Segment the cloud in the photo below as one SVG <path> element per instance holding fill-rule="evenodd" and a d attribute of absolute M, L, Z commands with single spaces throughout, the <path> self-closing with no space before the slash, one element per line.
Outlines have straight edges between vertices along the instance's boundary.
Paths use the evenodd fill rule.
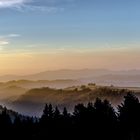
<path fill-rule="evenodd" d="M 11 44 L 11 39 L 14 40 L 12 39 L 18 37 L 21 35 L 17 34 L 11 33 L 13 34 L 1 35 L 0 36 L 0 50 L 2 53 L 5 49 L 6 51 L 6 48 L 9 48 L 9 44 Z"/>
<path fill-rule="evenodd" d="M 49 13 L 51 12 L 55 12 L 59 10 L 63 11 L 62 10 L 64 9 L 64 5 L 69 4 L 77 0 L 0 0 L 0 9 L 2 8 L 6 8 L 15 9 L 22 12 L 27 11 L 44 11 Z"/>
<path fill-rule="evenodd" d="M 0 47 L 2 45 L 8 45 L 10 43 L 7 41 L 2 41 L 1 39 L 0 43 Z"/>
<path fill-rule="evenodd" d="M 22 36 L 20 34 L 16 34 L 12 33 L 13 34 L 1 35 L 0 34 L 0 39 L 6 39 L 19 37 Z"/>
<path fill-rule="evenodd" d="M 35 11 L 38 11 L 50 13 L 54 13 L 58 11 L 62 11 L 64 9 L 62 8 L 52 7 L 46 6 L 42 6 L 28 5 L 23 5 L 19 7 L 16 7 L 16 11 L 17 10 L 21 12 Z"/>
<path fill-rule="evenodd" d="M 5 46 L 9 44 L 9 41 L 0 40 L 0 51 L 3 51 L 5 47 Z"/>
<path fill-rule="evenodd" d="M 28 2 L 26 1 L 28 0 L 0 0 L 0 8 L 6 8 L 13 7 L 20 6 Z"/>
<path fill-rule="evenodd" d="M 21 35 L 17 34 L 10 34 L 6 36 L 10 38 L 16 37 L 19 37 Z"/>

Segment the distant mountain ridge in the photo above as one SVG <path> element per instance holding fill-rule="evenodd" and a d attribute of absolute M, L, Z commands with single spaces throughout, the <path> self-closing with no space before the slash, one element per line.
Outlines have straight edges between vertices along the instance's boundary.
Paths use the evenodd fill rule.
<path fill-rule="evenodd" d="M 42 72 L 34 74 L 28 75 L 8 75 L 0 76 L 0 81 L 5 81 L 18 80 L 22 79 L 31 80 L 49 80 L 64 79 L 78 79 L 90 76 L 98 75 L 103 74 L 101 75 L 105 74 L 109 74 L 110 72 L 107 70 L 94 70 L 88 69 L 76 70 L 72 70 L 66 69 L 68 70 L 64 70 L 48 71 Z"/>
<path fill-rule="evenodd" d="M 140 77 L 140 70 L 136 70 L 120 71 L 115 71 L 104 69 L 83 69 L 75 70 L 65 69 L 63 70 L 47 71 L 34 74 L 28 75 L 8 75 L 0 76 L 0 80 L 1 82 L 15 80 L 19 80 L 23 79 L 28 80 L 48 80 L 65 79 L 81 79 L 90 77 L 97 78 L 95 77 L 100 77 L 106 75 L 130 75 L 134 76 L 139 75 Z"/>

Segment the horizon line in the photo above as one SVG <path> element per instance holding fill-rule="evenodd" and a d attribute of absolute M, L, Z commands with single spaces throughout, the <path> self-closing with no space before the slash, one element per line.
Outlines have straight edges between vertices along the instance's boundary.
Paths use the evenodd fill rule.
<path fill-rule="evenodd" d="M 0 76 L 25 76 L 38 74 L 47 72 L 51 72 L 66 71 L 82 71 L 86 70 L 93 71 L 91 70 L 95 71 L 99 70 L 100 71 L 106 71 L 119 72 L 123 72 L 136 71 L 140 71 L 140 69 L 121 69 L 117 70 L 111 69 L 101 68 L 97 68 L 93 69 L 95 68 L 90 68 L 76 69 L 71 69 L 68 68 L 64 69 L 57 69 L 53 70 L 53 69 L 41 71 L 31 73 L 25 74 L 18 74 L 14 73 L 8 74 L 0 74 Z"/>

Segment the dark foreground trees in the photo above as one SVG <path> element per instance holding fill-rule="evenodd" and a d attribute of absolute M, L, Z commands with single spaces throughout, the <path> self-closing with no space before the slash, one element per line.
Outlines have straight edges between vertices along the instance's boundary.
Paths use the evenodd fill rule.
<path fill-rule="evenodd" d="M 44 139 L 48 140 L 53 139 L 77 139 L 106 140 L 104 139 L 111 140 L 120 140 L 118 139 L 127 140 L 140 140 L 140 104 L 138 98 L 131 94 L 127 94 L 124 98 L 124 102 L 118 106 L 118 109 L 114 110 L 109 101 L 105 100 L 96 99 L 95 103 L 90 103 L 86 105 L 82 104 L 79 104 L 75 106 L 73 113 L 69 113 L 65 107 L 63 111 L 60 111 L 56 106 L 55 108 L 51 105 L 46 104 L 41 117 L 40 118 L 26 117 L 18 114 L 13 117 L 10 116 L 6 108 L 1 112 L 0 117 L 0 134 L 1 138 L 18 139 Z"/>

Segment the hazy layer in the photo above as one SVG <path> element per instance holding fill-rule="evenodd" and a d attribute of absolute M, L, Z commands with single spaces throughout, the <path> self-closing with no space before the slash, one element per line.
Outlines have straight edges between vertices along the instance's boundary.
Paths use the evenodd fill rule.
<path fill-rule="evenodd" d="M 133 47 L 116 47 L 97 48 L 86 48 L 80 47 L 82 48 L 56 49 L 47 49 L 42 52 L 32 51 L 34 52 L 26 52 L 20 53 L 22 52 L 12 53 L 2 53 L 0 56 L 0 75 L 7 74 L 27 74 L 34 73 L 47 70 L 66 69 L 83 69 L 85 68 L 100 69 L 104 68 L 105 69 L 122 70 L 133 69 L 140 69 L 139 62 L 140 64 L 140 57 L 139 52 L 140 54 L 140 49 L 138 49 L 138 47 L 131 48 Z"/>

